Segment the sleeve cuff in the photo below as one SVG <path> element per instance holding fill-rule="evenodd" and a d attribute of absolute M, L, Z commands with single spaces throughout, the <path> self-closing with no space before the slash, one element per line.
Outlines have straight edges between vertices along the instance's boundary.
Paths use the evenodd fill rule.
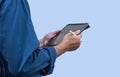
<path fill-rule="evenodd" d="M 49 57 L 50 55 L 49 65 L 47 67 L 40 71 L 40 72 L 43 76 L 46 75 L 51 74 L 53 72 L 54 66 L 55 60 L 56 62 L 57 55 L 56 51 L 54 47 L 50 47 L 45 49 L 49 50 L 48 51 Z"/>

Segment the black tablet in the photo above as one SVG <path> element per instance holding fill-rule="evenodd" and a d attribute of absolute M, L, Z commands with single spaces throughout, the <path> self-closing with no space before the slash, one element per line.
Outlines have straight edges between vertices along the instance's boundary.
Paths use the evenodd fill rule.
<path fill-rule="evenodd" d="M 70 30 L 74 32 L 74 31 L 79 30 L 82 32 L 90 27 L 88 23 L 77 23 L 75 24 L 70 24 L 66 25 L 56 37 L 52 44 L 50 45 L 54 46 L 59 44 L 63 39 L 63 38 Z"/>

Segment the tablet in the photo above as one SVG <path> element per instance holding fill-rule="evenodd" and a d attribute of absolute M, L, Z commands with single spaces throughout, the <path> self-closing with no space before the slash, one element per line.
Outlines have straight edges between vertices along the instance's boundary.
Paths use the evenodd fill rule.
<path fill-rule="evenodd" d="M 66 25 L 56 37 L 54 41 L 53 41 L 51 45 L 53 46 L 57 45 L 62 41 L 64 36 L 69 32 L 70 32 L 70 30 L 74 32 L 74 31 L 79 30 L 81 31 L 81 33 L 85 30 L 89 28 L 90 27 L 88 23 L 76 23 L 74 24 L 70 24 Z"/>

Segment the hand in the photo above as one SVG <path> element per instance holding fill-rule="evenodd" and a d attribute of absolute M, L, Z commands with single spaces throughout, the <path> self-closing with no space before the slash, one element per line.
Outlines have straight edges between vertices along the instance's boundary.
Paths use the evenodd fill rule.
<path fill-rule="evenodd" d="M 56 35 L 60 33 L 60 30 L 56 30 L 58 31 L 51 32 L 45 35 L 40 41 L 40 47 L 47 47 L 51 45 L 51 44 L 54 40 L 56 36 Z"/>
<path fill-rule="evenodd" d="M 58 56 L 67 51 L 72 51 L 77 49 L 77 47 L 78 49 L 81 43 L 81 40 L 80 40 L 82 36 L 81 37 L 80 30 L 78 30 L 74 32 L 76 36 L 75 36 L 71 33 L 66 34 L 63 39 L 63 40 L 59 45 L 55 46 L 57 53 Z"/>

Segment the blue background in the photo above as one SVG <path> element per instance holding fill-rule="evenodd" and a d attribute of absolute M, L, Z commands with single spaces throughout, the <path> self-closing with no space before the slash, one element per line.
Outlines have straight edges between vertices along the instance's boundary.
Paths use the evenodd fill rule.
<path fill-rule="evenodd" d="M 42 38 L 45 34 L 55 30 L 62 29 L 66 24 L 70 23 L 87 22 L 90 24 L 91 28 L 82 33 L 82 41 L 83 41 L 80 48 L 73 52 L 64 54 L 58 58 L 55 64 L 55 68 L 53 74 L 46 77 L 120 77 L 120 1 L 118 0 L 29 0 L 29 2 L 31 10 L 32 18 L 35 30 L 38 37 L 38 38 Z"/>

